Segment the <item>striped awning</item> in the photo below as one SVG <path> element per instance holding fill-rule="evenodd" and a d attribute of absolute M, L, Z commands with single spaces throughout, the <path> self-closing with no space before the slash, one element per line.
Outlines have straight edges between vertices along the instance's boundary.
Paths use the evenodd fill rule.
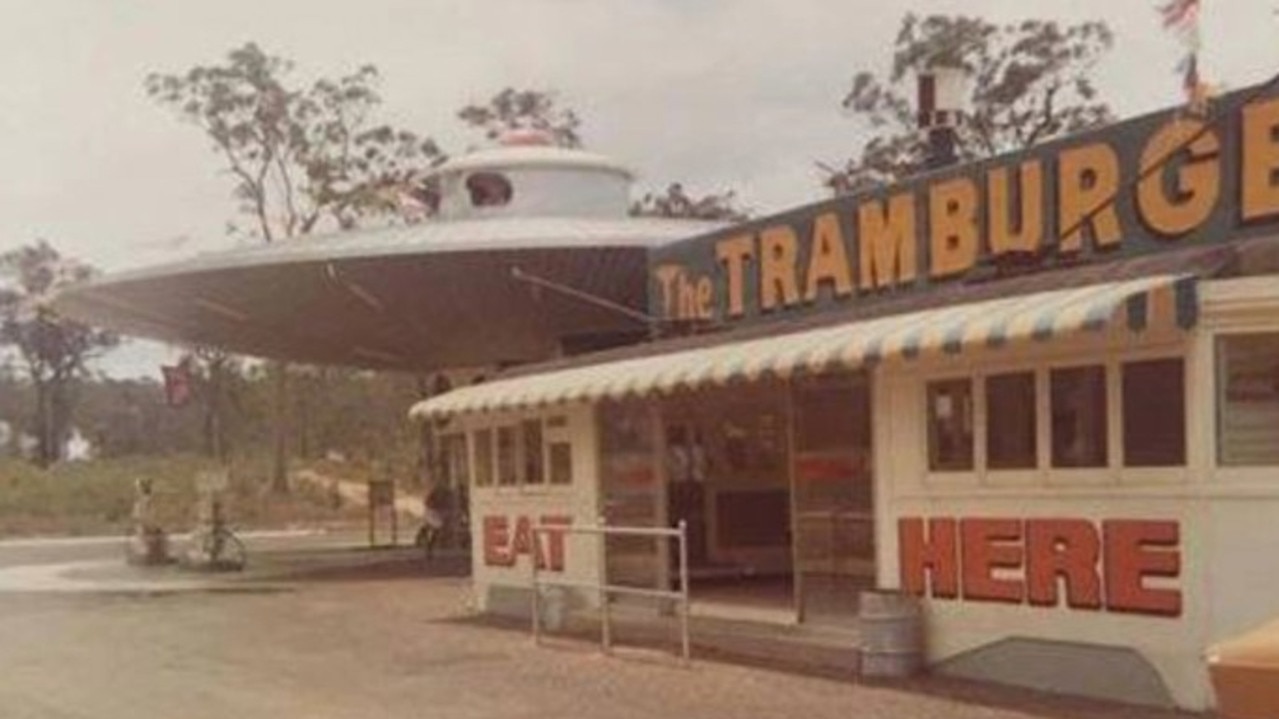
<path fill-rule="evenodd" d="M 948 306 L 721 344 L 527 374 L 461 388 L 418 403 L 409 413 L 418 419 L 459 414 L 531 408 L 557 404 L 652 395 L 770 377 L 785 379 L 795 373 L 857 368 L 890 358 L 910 359 L 929 352 L 954 354 L 973 346 L 998 347 L 1011 342 L 1030 340 L 1039 341 L 1080 332 L 1095 332 L 1117 325 L 1140 331 L 1156 323 L 1188 329 L 1196 323 L 1198 306 L 1193 275 L 1162 275 Z"/>

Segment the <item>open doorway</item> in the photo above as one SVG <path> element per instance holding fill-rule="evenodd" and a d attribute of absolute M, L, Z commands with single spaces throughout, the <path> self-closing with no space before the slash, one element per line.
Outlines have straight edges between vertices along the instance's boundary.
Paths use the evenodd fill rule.
<path fill-rule="evenodd" d="M 673 525 L 682 519 L 687 523 L 692 597 L 697 607 L 710 613 L 794 622 L 793 554 L 791 524 L 790 448 L 787 386 L 780 384 L 757 384 L 666 398 L 661 403 L 668 519 Z"/>
<path fill-rule="evenodd" d="M 772 622 L 834 625 L 856 621 L 858 591 L 874 583 L 874 531 L 871 473 L 870 384 L 865 374 L 843 373 L 778 382 L 758 383 L 664 397 L 659 400 L 607 404 L 600 407 L 602 506 L 608 523 L 632 526 L 675 526 L 681 519 L 687 523 L 692 600 L 697 613 Z M 670 586 L 677 581 L 677 556 L 672 545 L 650 539 L 615 537 L 606 541 L 606 563 L 610 582 L 646 586 Z"/>
<path fill-rule="evenodd" d="M 866 373 L 842 373 L 799 379 L 793 385 L 794 452 L 793 469 L 796 584 L 797 608 L 801 621 L 811 624 L 852 625 L 856 620 L 859 591 L 875 586 L 875 563 L 870 382 Z"/>

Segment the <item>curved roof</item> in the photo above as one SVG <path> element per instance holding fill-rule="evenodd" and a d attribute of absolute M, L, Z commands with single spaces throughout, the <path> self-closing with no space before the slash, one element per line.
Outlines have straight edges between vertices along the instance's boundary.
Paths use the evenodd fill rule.
<path fill-rule="evenodd" d="M 444 163 L 432 173 L 437 175 L 455 172 L 497 169 L 552 168 L 588 169 L 604 171 L 623 175 L 629 179 L 635 177 L 629 169 L 606 156 L 582 150 L 544 145 L 505 145 L 473 151 Z"/>
<path fill-rule="evenodd" d="M 500 218 L 431 222 L 364 232 L 345 232 L 303 237 L 197 255 L 189 259 L 119 272 L 93 282 L 90 286 L 162 276 L 268 265 L 344 259 L 367 259 L 433 254 L 525 249 L 627 247 L 650 248 L 711 231 L 723 225 L 713 222 L 654 218 L 530 217 Z"/>
<path fill-rule="evenodd" d="M 512 277 L 513 268 L 625 307 L 645 310 L 648 248 L 715 229 L 715 223 L 639 218 L 518 217 L 428 223 L 384 230 L 302 238 L 205 255 L 178 262 L 114 274 L 68 290 L 53 300 L 56 309 L 82 321 L 128 334 L 187 344 L 219 346 L 235 352 L 297 361 L 423 371 L 457 367 L 500 365 L 544 359 L 645 330 L 639 322 L 623 313 L 535 287 Z"/>

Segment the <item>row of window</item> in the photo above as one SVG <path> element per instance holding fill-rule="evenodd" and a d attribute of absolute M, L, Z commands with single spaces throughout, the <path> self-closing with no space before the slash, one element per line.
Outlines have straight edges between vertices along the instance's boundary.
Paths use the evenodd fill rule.
<path fill-rule="evenodd" d="M 1184 366 L 1180 358 L 1125 362 L 1120 368 L 1120 406 L 1123 465 L 1131 467 L 1160 467 L 1184 465 L 1186 456 Z M 1050 432 L 1049 462 L 1053 468 L 1095 468 L 1108 466 L 1109 440 L 1106 368 L 1100 364 L 1049 370 L 1047 378 Z M 986 376 L 983 385 L 985 408 L 985 470 L 1036 469 L 1039 464 L 1039 390 L 1034 371 L 1020 371 Z M 975 382 L 969 377 L 928 382 L 927 388 L 929 468 L 933 471 L 971 471 L 975 469 Z"/>
<path fill-rule="evenodd" d="M 474 484 L 478 487 L 498 486 L 502 487 L 556 485 L 567 485 L 572 483 L 572 445 L 566 440 L 546 440 L 543 422 L 539 418 L 512 424 L 472 431 L 471 439 L 474 455 Z M 545 422 L 550 427 L 563 427 L 564 418 L 551 418 Z"/>
<path fill-rule="evenodd" d="M 1048 369 L 1042 383 L 1032 370 L 991 374 L 978 381 L 967 377 L 930 381 L 926 385 L 929 469 L 936 472 L 977 470 L 976 395 L 980 390 L 984 404 L 984 470 L 1033 470 L 1039 468 L 1040 417 L 1047 420 L 1048 462 L 1052 468 L 1102 468 L 1109 465 L 1111 416 L 1118 420 L 1123 467 L 1176 467 L 1186 463 L 1185 366 L 1181 358 L 1126 361 L 1118 367 L 1117 411 L 1109 412 L 1106 368 L 1100 364 Z M 1224 466 L 1279 466 L 1279 333 L 1228 335 L 1216 341 L 1217 461 Z M 567 423 L 561 416 L 476 430 L 467 435 L 445 437 L 444 447 L 450 472 L 462 479 L 469 474 L 477 487 L 570 485 L 573 477 L 572 446 L 562 435 Z M 1047 407 L 1041 416 L 1039 405 L 1046 398 Z"/>
<path fill-rule="evenodd" d="M 1057 468 L 1106 467 L 1109 455 L 1109 419 L 1116 414 L 1121 422 L 1122 464 L 1128 467 L 1184 466 L 1186 459 L 1185 367 L 1181 358 L 1130 361 L 1120 366 L 1118 395 L 1120 408 L 1113 416 L 1107 410 L 1107 376 L 1104 366 L 1092 365 L 1048 370 L 1047 379 L 1050 466 Z M 1221 335 L 1215 347 L 1215 397 L 1217 463 L 1229 467 L 1279 466 L 1279 332 Z M 1039 386 L 1032 370 L 986 376 L 981 386 L 985 405 L 985 470 L 1035 469 L 1038 465 Z M 975 468 L 974 381 L 965 377 L 931 382 L 927 385 L 929 466 L 932 471 L 971 471 Z"/>

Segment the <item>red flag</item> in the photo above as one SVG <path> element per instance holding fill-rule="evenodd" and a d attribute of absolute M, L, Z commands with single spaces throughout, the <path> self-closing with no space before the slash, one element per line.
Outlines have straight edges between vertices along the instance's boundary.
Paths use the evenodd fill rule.
<path fill-rule="evenodd" d="M 1159 9 L 1165 27 L 1169 28 L 1188 25 L 1196 21 L 1199 8 L 1200 0 L 1167 0 Z"/>
<path fill-rule="evenodd" d="M 189 357 L 172 366 L 161 366 L 164 381 L 166 400 L 170 407 L 182 407 L 190 401 L 192 396 L 192 378 L 190 368 L 190 361 Z"/>

